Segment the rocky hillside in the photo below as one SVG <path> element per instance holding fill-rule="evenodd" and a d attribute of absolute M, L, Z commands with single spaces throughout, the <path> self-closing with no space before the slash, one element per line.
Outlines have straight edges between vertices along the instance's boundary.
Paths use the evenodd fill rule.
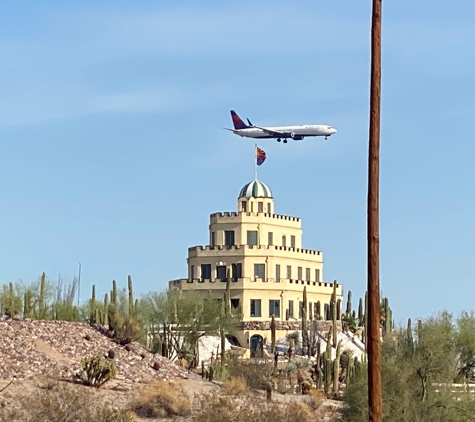
<path fill-rule="evenodd" d="M 38 376 L 51 376 L 65 378 L 71 378 L 80 367 L 81 357 L 100 353 L 105 355 L 112 349 L 117 368 L 116 380 L 126 387 L 138 382 L 148 382 L 154 379 L 198 378 L 194 374 L 176 365 L 167 359 L 149 352 L 140 344 L 135 342 L 125 346 L 118 345 L 98 330 L 85 323 L 52 321 L 18 320 L 0 320 L 0 379 L 33 379 Z"/>

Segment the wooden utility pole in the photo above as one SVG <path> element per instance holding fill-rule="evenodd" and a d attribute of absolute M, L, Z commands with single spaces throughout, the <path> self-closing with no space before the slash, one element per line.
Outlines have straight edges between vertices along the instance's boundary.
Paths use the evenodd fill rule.
<path fill-rule="evenodd" d="M 380 317 L 379 253 L 379 178 L 380 144 L 380 116 L 381 94 L 381 24 L 382 0 L 373 0 L 372 5 L 371 54 L 370 120 L 369 127 L 368 187 L 367 221 L 368 239 L 368 283 L 367 287 L 368 297 L 367 340 L 366 346 L 368 357 L 368 386 L 369 422 L 382 422 L 381 360 Z"/>

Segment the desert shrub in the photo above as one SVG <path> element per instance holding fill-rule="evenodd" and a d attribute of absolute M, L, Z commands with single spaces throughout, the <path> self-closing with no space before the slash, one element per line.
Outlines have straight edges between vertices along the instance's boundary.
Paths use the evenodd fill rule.
<path fill-rule="evenodd" d="M 116 407 L 107 408 L 102 410 L 100 417 L 101 417 L 100 422 L 135 422 L 136 419 L 133 413 L 127 410 Z"/>
<path fill-rule="evenodd" d="M 305 401 L 313 410 L 315 410 L 319 408 L 326 398 L 324 391 L 320 389 L 316 389 L 312 388 L 313 389 L 310 389 L 309 393 Z"/>
<path fill-rule="evenodd" d="M 274 368 L 273 363 L 248 363 L 235 359 L 231 359 L 227 365 L 227 369 L 229 376 L 243 379 L 250 388 L 259 389 L 264 388 L 265 384 L 270 381 L 274 372 Z"/>
<path fill-rule="evenodd" d="M 96 354 L 95 356 L 91 357 L 86 356 L 82 358 L 81 363 L 82 370 L 77 375 L 85 385 L 98 388 L 116 375 L 116 367 L 114 361 L 106 358 L 100 354 Z"/>
<path fill-rule="evenodd" d="M 201 402 L 201 407 L 197 413 L 195 418 L 196 422 L 273 422 L 277 421 L 284 422 L 310 422 L 316 420 L 312 410 L 307 404 L 301 401 L 296 401 L 288 403 L 272 403 L 263 402 L 262 397 L 256 396 L 247 396 L 242 398 L 224 397 L 226 396 L 216 397 L 208 395 Z"/>
<path fill-rule="evenodd" d="M 29 394 L 19 397 L 15 397 L 15 400 L 0 408 L 0 422 L 10 422 L 14 421 L 29 422 L 37 422 L 41 421 L 56 422 L 133 422 L 134 419 L 132 414 L 120 409 L 111 409 L 103 404 L 95 398 L 91 391 L 80 385 L 58 383 L 58 385 L 50 389 L 40 389 L 33 394 Z"/>
<path fill-rule="evenodd" d="M 223 390 L 224 394 L 229 395 L 238 395 L 246 391 L 247 389 L 247 385 L 245 380 L 241 378 L 237 377 L 231 377 L 230 379 L 225 382 L 223 386 Z"/>
<path fill-rule="evenodd" d="M 226 365 L 222 366 L 220 361 L 216 359 L 211 365 L 213 373 L 213 380 L 220 381 L 225 381 L 229 379 L 230 375 Z"/>
<path fill-rule="evenodd" d="M 160 381 L 148 386 L 147 386 L 131 404 L 131 408 L 139 417 L 154 418 L 159 418 L 175 416 L 186 416 L 190 415 L 192 402 L 190 397 L 181 384 L 170 381 Z"/>
<path fill-rule="evenodd" d="M 141 339 L 142 333 L 142 327 L 141 322 L 133 317 L 128 316 L 119 312 L 114 313 L 113 330 L 113 338 L 118 344 L 125 345 L 130 343 L 133 341 L 137 341 Z"/>

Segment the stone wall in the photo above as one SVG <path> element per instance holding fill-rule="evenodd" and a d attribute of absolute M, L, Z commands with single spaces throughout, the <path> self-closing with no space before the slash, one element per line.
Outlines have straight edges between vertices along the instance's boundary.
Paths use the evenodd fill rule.
<path fill-rule="evenodd" d="M 244 331 L 255 330 L 270 330 L 270 321 L 245 321 L 240 324 L 240 330 Z M 301 331 L 301 321 L 276 321 L 276 330 L 297 331 Z M 329 330 L 330 326 L 332 325 L 332 321 L 318 321 L 318 329 L 325 332 Z M 337 331 L 341 331 L 342 327 L 341 321 L 337 321 Z M 314 322 L 312 321 L 307 321 L 308 326 Z"/>

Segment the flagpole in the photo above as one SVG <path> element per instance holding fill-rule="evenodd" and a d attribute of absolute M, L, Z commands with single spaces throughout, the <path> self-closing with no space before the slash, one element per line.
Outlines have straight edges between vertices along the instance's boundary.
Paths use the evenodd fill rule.
<path fill-rule="evenodd" d="M 257 180 L 257 143 L 255 144 L 254 159 L 254 170 L 255 180 Z"/>

